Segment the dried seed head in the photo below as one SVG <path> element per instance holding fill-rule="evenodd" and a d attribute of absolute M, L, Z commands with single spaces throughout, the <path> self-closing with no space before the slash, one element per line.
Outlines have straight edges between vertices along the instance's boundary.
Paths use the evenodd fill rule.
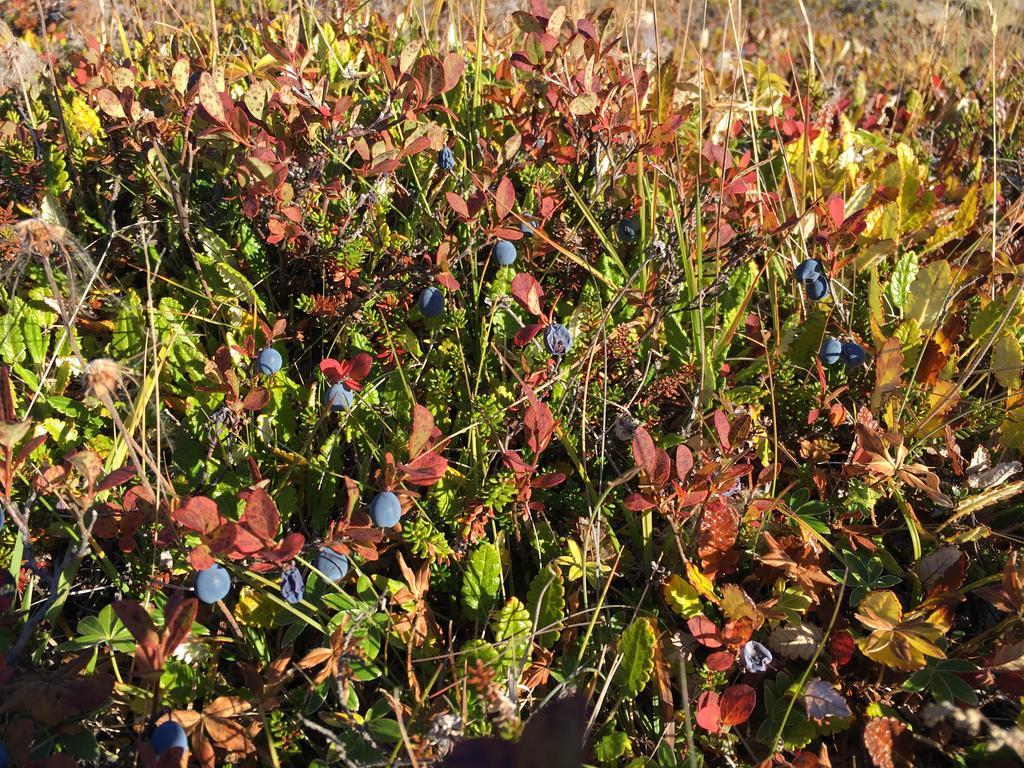
<path fill-rule="evenodd" d="M 112 395 L 119 389 L 123 387 L 124 377 L 124 370 L 120 363 L 110 358 L 98 358 L 88 362 L 84 369 L 86 381 L 86 394 L 102 399 Z"/>

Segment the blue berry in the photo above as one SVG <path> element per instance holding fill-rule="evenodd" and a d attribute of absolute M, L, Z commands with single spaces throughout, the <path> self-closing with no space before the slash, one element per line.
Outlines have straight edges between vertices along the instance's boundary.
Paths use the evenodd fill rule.
<path fill-rule="evenodd" d="M 291 604 L 296 604 L 302 601 L 304 596 L 305 584 L 301 572 L 296 568 L 288 568 L 282 573 L 281 586 L 281 592 L 286 601 Z"/>
<path fill-rule="evenodd" d="M 445 296 L 441 290 L 433 286 L 428 286 L 419 294 L 418 303 L 421 312 L 425 317 L 432 318 L 438 317 L 443 313 Z"/>
<path fill-rule="evenodd" d="M 534 234 L 536 226 L 534 221 L 528 219 L 519 223 L 518 227 L 524 236 L 524 238 L 528 238 Z"/>
<path fill-rule="evenodd" d="M 620 220 L 617 226 L 619 238 L 625 242 L 631 242 L 636 240 L 640 231 L 639 221 L 634 217 Z"/>
<path fill-rule="evenodd" d="M 387 491 L 377 494 L 370 504 L 370 514 L 375 524 L 382 528 L 391 528 L 398 524 L 402 513 L 401 503 L 394 493 Z"/>
<path fill-rule="evenodd" d="M 572 334 L 564 325 L 555 323 L 548 326 L 544 335 L 544 342 L 547 349 L 550 354 L 558 356 L 567 354 L 572 344 Z"/>
<path fill-rule="evenodd" d="M 816 301 L 823 299 L 830 294 L 830 283 L 827 277 L 821 274 L 805 284 L 806 291 L 809 298 Z"/>
<path fill-rule="evenodd" d="M 316 570 L 332 581 L 336 582 L 344 578 L 348 571 L 349 567 L 348 558 L 344 555 L 339 553 L 328 547 L 324 547 L 319 553 L 314 565 Z"/>
<path fill-rule="evenodd" d="M 351 408 L 353 400 L 353 394 L 341 381 L 333 385 L 328 391 L 325 400 L 327 405 L 331 411 L 338 411 Z"/>
<path fill-rule="evenodd" d="M 855 342 L 851 341 L 843 344 L 841 354 L 843 360 L 847 365 L 854 366 L 863 364 L 867 359 L 867 354 L 864 348 Z"/>
<path fill-rule="evenodd" d="M 495 260 L 502 266 L 511 266 L 515 261 L 517 256 L 515 247 L 511 242 L 504 240 L 498 240 L 494 245 L 492 249 L 492 254 Z"/>
<path fill-rule="evenodd" d="M 837 338 L 828 338 L 822 345 L 818 356 L 822 363 L 829 366 L 833 365 L 839 361 L 841 357 L 843 349 L 843 345 Z"/>
<path fill-rule="evenodd" d="M 225 598 L 229 593 L 231 586 L 231 577 L 228 571 L 218 564 L 215 564 L 209 568 L 198 572 L 195 579 L 195 592 L 200 601 L 207 604 L 213 604 Z"/>
<path fill-rule="evenodd" d="M 272 347 L 267 347 L 260 352 L 257 359 L 257 366 L 260 373 L 267 376 L 273 375 L 281 369 L 283 362 L 281 354 L 277 350 Z"/>
<path fill-rule="evenodd" d="M 809 259 L 800 263 L 795 271 L 795 276 L 798 281 L 803 282 L 810 282 L 816 278 L 823 275 L 821 262 L 817 259 Z"/>
<path fill-rule="evenodd" d="M 6 749 L 2 742 L 0 744 L 0 768 L 9 768 L 10 764 L 10 759 L 9 754 Z"/>
<path fill-rule="evenodd" d="M 150 737 L 150 745 L 158 757 L 174 748 L 180 748 L 184 753 L 188 748 L 188 744 L 185 731 L 179 723 L 172 721 L 167 721 L 157 726 Z M 5 766 L 4 762 L 0 759 L 0 766 Z"/>
<path fill-rule="evenodd" d="M 437 161 L 438 165 L 443 171 L 448 172 L 453 171 L 455 164 L 455 158 L 451 148 L 447 146 L 443 146 L 438 152 Z"/>

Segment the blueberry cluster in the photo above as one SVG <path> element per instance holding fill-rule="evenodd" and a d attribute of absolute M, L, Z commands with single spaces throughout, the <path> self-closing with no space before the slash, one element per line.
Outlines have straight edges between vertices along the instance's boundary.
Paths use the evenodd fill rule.
<path fill-rule="evenodd" d="M 830 337 L 823 343 L 819 352 L 819 358 L 824 365 L 831 366 L 842 360 L 847 366 L 855 366 L 863 364 L 867 359 L 867 352 L 863 347 L 854 341 L 842 342 L 838 338 Z"/>
<path fill-rule="evenodd" d="M 820 301 L 830 294 L 830 281 L 822 266 L 821 262 L 817 259 L 808 259 L 799 264 L 795 272 L 796 279 L 802 284 L 809 298 L 815 301 Z"/>

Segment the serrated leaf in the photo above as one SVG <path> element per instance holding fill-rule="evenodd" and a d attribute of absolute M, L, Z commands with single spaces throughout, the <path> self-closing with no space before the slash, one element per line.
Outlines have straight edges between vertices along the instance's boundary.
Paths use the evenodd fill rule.
<path fill-rule="evenodd" d="M 623 632 L 618 643 L 618 652 L 621 656 L 621 662 L 615 673 L 612 681 L 623 697 L 630 698 L 637 696 L 647 684 L 653 669 L 654 657 L 655 631 L 648 618 L 642 617 L 637 619 Z"/>
<path fill-rule="evenodd" d="M 909 297 L 911 287 L 919 271 L 918 258 L 914 252 L 906 252 L 896 261 L 886 287 L 886 293 L 893 305 L 897 308 L 902 308 L 906 303 Z"/>
<path fill-rule="evenodd" d="M 565 612 L 565 592 L 560 569 L 554 565 L 549 565 L 540 571 L 531 582 L 527 598 L 527 605 L 534 627 L 537 643 L 544 647 L 552 647 L 559 638 Z"/>
<path fill-rule="evenodd" d="M 529 648 L 530 639 L 532 632 L 532 619 L 528 610 L 518 598 L 512 596 L 495 617 L 492 627 L 497 642 L 505 644 L 503 649 L 506 659 L 511 663 L 517 665 L 522 662 Z"/>
<path fill-rule="evenodd" d="M 463 607 L 467 617 L 476 620 L 484 620 L 495 603 L 501 584 L 501 569 L 500 554 L 496 546 L 490 543 L 484 543 L 475 550 L 468 559 L 461 590 Z"/>

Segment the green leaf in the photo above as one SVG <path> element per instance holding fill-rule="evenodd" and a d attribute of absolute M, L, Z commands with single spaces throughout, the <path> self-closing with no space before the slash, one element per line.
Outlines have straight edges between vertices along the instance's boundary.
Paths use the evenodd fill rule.
<path fill-rule="evenodd" d="M 492 626 L 497 642 L 505 644 L 503 649 L 505 658 L 512 664 L 520 664 L 529 650 L 532 631 L 532 619 L 528 610 L 518 598 L 512 596 L 495 617 Z"/>
<path fill-rule="evenodd" d="M 537 643 L 548 648 L 552 647 L 559 638 L 565 611 L 565 592 L 560 569 L 552 564 L 541 570 L 532 580 L 527 597 L 527 605 L 530 615 L 534 622 Z"/>
<path fill-rule="evenodd" d="M 645 687 L 650 678 L 654 662 L 655 631 L 649 620 L 645 616 L 635 620 L 623 633 L 619 640 L 618 651 L 621 656 L 621 662 L 615 673 L 612 681 L 624 698 L 636 697 Z"/>
<path fill-rule="evenodd" d="M 468 559 L 461 590 L 463 606 L 467 617 L 477 620 L 483 620 L 492 608 L 500 590 L 501 580 L 501 568 L 500 555 L 496 546 L 490 543 L 484 543 L 475 550 Z"/>
<path fill-rule="evenodd" d="M 896 262 L 886 287 L 886 294 L 894 306 L 898 308 L 905 306 L 909 298 L 911 287 L 919 271 L 918 259 L 916 254 L 912 252 L 905 252 Z"/>
<path fill-rule="evenodd" d="M 919 271 L 910 288 L 905 317 L 916 320 L 922 330 L 927 331 L 932 330 L 942 318 L 944 305 L 952 285 L 952 273 L 948 261 L 940 260 L 929 263 Z"/>
<path fill-rule="evenodd" d="M 972 186 L 965 195 L 958 208 L 953 220 L 939 227 L 929 239 L 922 252 L 927 252 L 939 248 L 952 240 L 964 237 L 970 230 L 973 225 L 978 213 L 978 186 Z"/>

